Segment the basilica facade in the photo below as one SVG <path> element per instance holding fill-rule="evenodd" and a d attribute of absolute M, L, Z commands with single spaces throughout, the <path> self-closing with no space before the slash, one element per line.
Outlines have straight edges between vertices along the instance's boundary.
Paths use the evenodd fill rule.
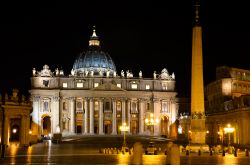
<path fill-rule="evenodd" d="M 121 134 L 120 126 L 125 122 L 128 127 L 128 134 L 153 135 L 171 137 L 176 136 L 176 130 L 174 125 L 178 111 L 178 106 L 176 102 L 175 79 L 174 73 L 170 74 L 165 68 L 159 72 L 154 71 L 151 78 L 144 78 L 141 70 L 136 76 L 129 70 L 117 72 L 116 67 L 110 55 L 101 50 L 100 41 L 94 29 L 89 41 L 89 48 L 85 53 L 81 53 L 74 63 L 70 75 L 65 75 L 63 70 L 55 69 L 53 72 L 48 65 L 44 65 L 42 70 L 37 70 L 33 67 L 31 81 L 31 88 L 30 92 L 33 104 L 32 119 L 32 134 L 38 137 L 50 135 L 61 132 L 63 136 L 76 134 L 91 135 L 116 135 Z"/>

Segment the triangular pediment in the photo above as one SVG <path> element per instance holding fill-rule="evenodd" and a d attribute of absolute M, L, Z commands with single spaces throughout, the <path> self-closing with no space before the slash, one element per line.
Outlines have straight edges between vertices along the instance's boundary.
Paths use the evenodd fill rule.
<path fill-rule="evenodd" d="M 105 83 L 100 85 L 99 86 L 92 89 L 93 90 L 110 91 L 124 91 L 124 89 L 120 88 L 113 84 L 109 83 Z"/>

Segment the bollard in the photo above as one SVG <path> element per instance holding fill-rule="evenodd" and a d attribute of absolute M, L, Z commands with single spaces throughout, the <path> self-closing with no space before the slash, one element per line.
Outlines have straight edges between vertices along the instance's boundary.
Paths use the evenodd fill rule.
<path fill-rule="evenodd" d="M 199 157 L 201 154 L 201 150 L 199 148 L 198 153 Z"/>
<path fill-rule="evenodd" d="M 210 156 L 212 156 L 212 150 L 210 150 Z"/>
<path fill-rule="evenodd" d="M 167 155 L 167 150 L 165 150 L 165 155 Z"/>
<path fill-rule="evenodd" d="M 186 150 L 186 156 L 189 156 L 189 150 Z"/>
<path fill-rule="evenodd" d="M 245 156 L 249 157 L 249 153 L 248 149 L 245 149 Z"/>
<path fill-rule="evenodd" d="M 222 156 L 225 156 L 225 151 L 223 149 L 222 153 Z"/>
<path fill-rule="evenodd" d="M 237 149 L 235 149 L 234 152 L 234 156 L 237 157 Z"/>

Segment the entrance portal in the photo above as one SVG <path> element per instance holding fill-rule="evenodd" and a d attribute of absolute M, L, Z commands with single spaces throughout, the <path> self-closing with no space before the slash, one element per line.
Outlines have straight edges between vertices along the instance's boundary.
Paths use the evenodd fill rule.
<path fill-rule="evenodd" d="M 19 141 L 20 139 L 20 129 L 19 125 L 14 125 L 11 127 L 10 140 L 11 141 Z"/>
<path fill-rule="evenodd" d="M 104 133 L 107 134 L 111 134 L 112 130 L 112 125 L 110 120 L 105 120 L 104 123 Z"/>
<path fill-rule="evenodd" d="M 168 126 L 169 120 L 168 116 L 162 116 L 161 119 L 161 135 L 166 136 L 164 137 L 168 137 L 168 133 L 169 129 Z"/>
<path fill-rule="evenodd" d="M 42 123 L 43 128 L 42 132 L 44 136 L 48 136 L 51 132 L 51 117 L 47 116 L 45 116 L 44 118 L 43 116 Z"/>
<path fill-rule="evenodd" d="M 82 126 L 81 125 L 77 125 L 77 132 L 76 130 L 77 134 L 83 133 L 82 132 Z"/>

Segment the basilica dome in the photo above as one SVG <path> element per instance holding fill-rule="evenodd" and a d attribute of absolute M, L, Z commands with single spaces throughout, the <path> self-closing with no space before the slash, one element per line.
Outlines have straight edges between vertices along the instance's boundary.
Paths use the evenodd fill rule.
<path fill-rule="evenodd" d="M 72 71 L 73 71 L 75 75 L 81 76 L 106 76 L 107 74 L 111 76 L 116 74 L 116 68 L 114 63 L 110 55 L 104 52 L 100 49 L 100 42 L 97 35 L 96 34 L 95 29 L 94 29 L 89 41 L 89 47 L 88 51 L 85 52 L 80 54 L 78 58 L 74 62 Z"/>

